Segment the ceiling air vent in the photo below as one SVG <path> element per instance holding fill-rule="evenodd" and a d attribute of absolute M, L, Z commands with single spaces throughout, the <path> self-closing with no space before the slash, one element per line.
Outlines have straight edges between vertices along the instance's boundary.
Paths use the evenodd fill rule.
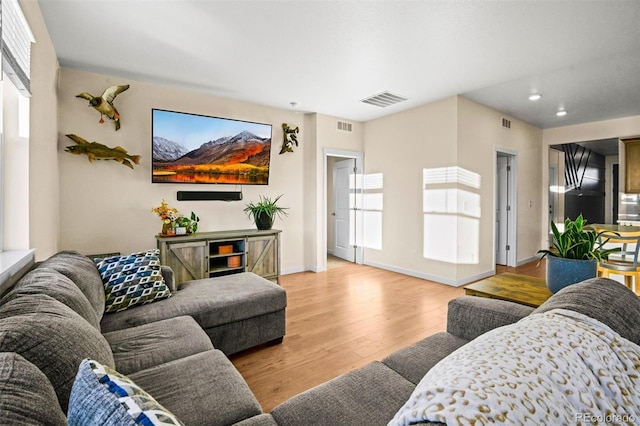
<path fill-rule="evenodd" d="M 337 121 L 337 129 L 341 131 L 348 132 L 352 132 L 352 123 L 345 122 L 341 121 Z"/>
<path fill-rule="evenodd" d="M 502 118 L 502 128 L 507 129 L 511 129 L 511 121 L 505 118 Z"/>
<path fill-rule="evenodd" d="M 387 91 L 381 93 L 361 100 L 361 102 L 372 105 L 382 107 L 386 107 L 408 100 L 408 99 L 398 95 L 393 94 Z"/>

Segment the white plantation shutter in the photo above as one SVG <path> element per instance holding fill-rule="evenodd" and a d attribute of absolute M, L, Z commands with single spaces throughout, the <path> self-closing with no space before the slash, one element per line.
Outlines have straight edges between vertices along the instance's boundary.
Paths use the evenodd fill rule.
<path fill-rule="evenodd" d="M 35 42 L 33 35 L 17 0 L 0 0 L 0 37 L 2 61 L 2 69 L 4 72 L 23 95 L 30 96 L 30 67 L 31 43 Z"/>

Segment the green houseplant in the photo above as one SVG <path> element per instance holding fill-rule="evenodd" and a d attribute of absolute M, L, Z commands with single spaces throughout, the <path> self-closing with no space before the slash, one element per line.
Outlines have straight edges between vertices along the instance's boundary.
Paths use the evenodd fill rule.
<path fill-rule="evenodd" d="M 599 238 L 602 232 L 596 232 L 592 229 L 585 226 L 587 222 L 581 214 L 574 220 L 567 218 L 564 223 L 564 231 L 560 232 L 555 223 L 551 221 L 551 226 L 553 237 L 553 247 L 549 249 L 540 249 L 537 254 L 542 254 L 542 258 L 547 257 L 546 281 L 550 291 L 554 293 L 567 286 L 596 276 L 598 261 L 608 258 L 609 254 L 621 250 L 617 248 L 606 249 L 604 245 L 608 240 L 603 240 Z"/>
<path fill-rule="evenodd" d="M 259 196 L 259 200 L 257 203 L 251 202 L 247 204 L 244 210 L 248 217 L 254 221 L 258 229 L 263 230 L 271 229 L 276 216 L 282 217 L 289 214 L 285 211 L 289 208 L 277 206 L 277 202 L 282 198 L 282 194 L 273 199 L 267 196 Z"/>
<path fill-rule="evenodd" d="M 176 226 L 185 228 L 186 233 L 193 233 L 197 232 L 198 223 L 200 218 L 192 211 L 190 217 L 180 216 L 176 219 Z"/>

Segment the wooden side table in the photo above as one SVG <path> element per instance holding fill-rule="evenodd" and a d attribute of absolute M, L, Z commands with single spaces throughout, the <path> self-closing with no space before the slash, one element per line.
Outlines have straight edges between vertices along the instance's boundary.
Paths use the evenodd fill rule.
<path fill-rule="evenodd" d="M 545 280 L 538 278 L 522 275 L 510 273 L 502 273 L 474 283 L 464 287 L 466 295 L 484 297 L 505 300 L 533 307 L 538 307 L 553 294 L 548 290 Z"/>

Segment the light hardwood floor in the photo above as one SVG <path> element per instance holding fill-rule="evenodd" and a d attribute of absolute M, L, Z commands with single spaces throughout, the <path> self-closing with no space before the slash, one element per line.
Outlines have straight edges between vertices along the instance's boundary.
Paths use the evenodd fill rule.
<path fill-rule="evenodd" d="M 306 272 L 282 276 L 279 283 L 287 290 L 286 335 L 282 344 L 271 346 L 263 346 L 232 356 L 231 360 L 247 382 L 266 412 L 294 395 L 375 360 L 381 360 L 393 352 L 446 328 L 447 301 L 465 294 L 462 287 L 457 288 L 367 266 L 349 264 L 320 273 Z M 538 268 L 533 263 L 519 268 L 499 268 L 498 272 L 512 272 L 544 277 L 544 265 Z"/>

